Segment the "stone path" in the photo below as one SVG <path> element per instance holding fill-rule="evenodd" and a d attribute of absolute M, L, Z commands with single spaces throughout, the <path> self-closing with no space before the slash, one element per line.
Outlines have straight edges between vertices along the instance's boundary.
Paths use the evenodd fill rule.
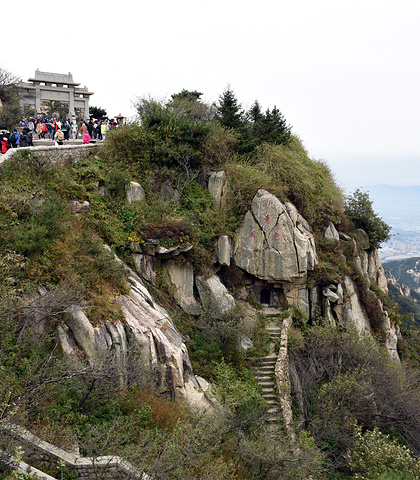
<path fill-rule="evenodd" d="M 270 321 L 266 328 L 270 335 L 270 353 L 266 356 L 258 359 L 258 366 L 255 367 L 254 374 L 262 390 L 262 396 L 270 406 L 268 412 L 270 415 L 268 422 L 273 423 L 278 422 L 280 413 L 278 406 L 278 398 L 275 387 L 275 367 L 277 359 L 277 355 L 275 351 L 275 343 L 279 340 L 281 333 L 281 328 L 275 321 Z M 263 307 L 263 313 L 269 318 L 282 312 L 281 309 L 270 307 Z"/>

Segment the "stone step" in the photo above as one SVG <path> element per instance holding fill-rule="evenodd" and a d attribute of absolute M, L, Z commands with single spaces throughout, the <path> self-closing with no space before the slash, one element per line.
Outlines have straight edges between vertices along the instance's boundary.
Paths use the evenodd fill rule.
<path fill-rule="evenodd" d="M 273 378 L 264 378 L 256 377 L 257 383 L 261 386 L 267 387 L 269 385 L 274 385 L 274 383 L 275 383 Z"/>
<path fill-rule="evenodd" d="M 273 378 L 275 371 L 275 366 L 273 365 L 274 366 L 269 366 L 261 367 L 255 371 L 254 372 L 254 376 L 258 377 L 262 377 L 264 376 Z"/>
<path fill-rule="evenodd" d="M 273 389 L 274 387 L 274 381 L 268 381 L 264 382 L 258 381 L 258 385 L 262 388 L 269 388 Z"/>
<path fill-rule="evenodd" d="M 258 379 L 260 381 L 274 381 L 275 375 L 274 367 L 273 369 L 264 369 L 260 371 L 260 370 L 254 372 L 254 377 Z"/>
<path fill-rule="evenodd" d="M 261 362 L 257 365 L 254 367 L 256 371 L 257 369 L 263 368 L 270 367 L 274 369 L 275 365 L 276 365 L 276 361 L 270 361 L 272 362 L 265 361 L 267 362 Z"/>
<path fill-rule="evenodd" d="M 264 365 L 271 365 L 271 364 L 275 365 L 277 360 L 277 357 L 275 356 L 271 357 L 265 357 L 261 358 L 259 362 L 259 366 Z"/>
<path fill-rule="evenodd" d="M 262 388 L 262 392 L 263 398 L 265 394 L 268 394 L 273 393 L 273 387 L 265 387 L 267 388 Z"/>
<path fill-rule="evenodd" d="M 256 378 L 258 385 L 265 388 L 271 385 L 272 386 L 274 386 L 275 383 L 273 379 L 268 379 L 262 380 L 258 378 Z"/>
<path fill-rule="evenodd" d="M 277 402 L 276 395 L 274 393 L 270 393 L 266 392 L 268 393 L 263 393 L 262 396 L 266 401 L 272 401 Z"/>
<path fill-rule="evenodd" d="M 254 373 L 255 378 L 269 377 L 274 376 L 275 371 L 274 368 L 270 369 L 266 369 L 268 368 L 260 370 L 259 370 L 255 372 Z"/>
<path fill-rule="evenodd" d="M 261 374 L 256 374 L 254 371 L 254 375 L 258 382 L 274 382 L 274 375 L 265 373 Z"/>
<path fill-rule="evenodd" d="M 256 370 L 267 369 L 274 369 L 276 364 L 276 361 L 267 362 L 269 361 L 265 362 L 263 362 L 259 364 L 256 368 Z"/>
<path fill-rule="evenodd" d="M 273 315 L 277 315 L 282 313 L 283 311 L 283 309 L 281 308 L 268 306 L 264 306 L 262 310 L 264 314 L 268 316 Z"/>

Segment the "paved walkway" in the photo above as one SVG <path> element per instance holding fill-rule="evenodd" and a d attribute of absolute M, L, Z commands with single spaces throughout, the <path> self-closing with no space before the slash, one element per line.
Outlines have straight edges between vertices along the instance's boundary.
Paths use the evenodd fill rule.
<path fill-rule="evenodd" d="M 37 139 L 33 139 L 34 146 L 52 146 L 56 145 L 54 140 L 42 139 Z M 83 138 L 79 138 L 75 140 L 71 139 L 63 141 L 63 145 L 82 145 L 83 143 Z M 97 140 L 93 139 L 93 143 L 103 143 L 103 141 L 101 140 Z M 20 147 L 23 148 L 27 148 L 25 147 Z"/>
<path fill-rule="evenodd" d="M 4 154 L 0 154 L 0 166 L 6 160 L 13 156 L 17 152 L 21 150 L 28 150 L 36 152 L 42 152 L 62 150 L 62 154 L 67 151 L 76 150 L 92 150 L 98 148 L 102 145 L 102 141 L 95 143 L 85 144 L 81 141 L 67 141 L 60 145 L 56 146 L 54 141 L 42 140 L 38 143 L 34 142 L 34 147 L 27 147 L 11 148 Z"/>

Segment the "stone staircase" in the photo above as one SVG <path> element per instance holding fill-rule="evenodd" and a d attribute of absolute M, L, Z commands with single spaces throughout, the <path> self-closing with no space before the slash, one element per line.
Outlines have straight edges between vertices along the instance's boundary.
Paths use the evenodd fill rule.
<path fill-rule="evenodd" d="M 278 406 L 278 400 L 275 387 L 275 367 L 277 359 L 277 355 L 274 348 L 276 342 L 280 337 L 282 328 L 272 321 L 267 325 L 266 329 L 270 335 L 270 353 L 264 357 L 260 357 L 254 370 L 255 377 L 262 390 L 262 395 L 270 407 L 268 411 L 269 417 L 267 420 L 270 423 L 274 423 L 278 422 L 280 413 Z M 265 315 L 269 318 L 281 312 L 281 310 L 273 308 L 267 307 L 264 310 Z"/>

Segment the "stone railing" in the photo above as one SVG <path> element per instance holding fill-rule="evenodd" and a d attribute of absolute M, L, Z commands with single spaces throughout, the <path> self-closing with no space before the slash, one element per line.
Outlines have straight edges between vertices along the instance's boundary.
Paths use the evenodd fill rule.
<path fill-rule="evenodd" d="M 91 152 L 99 148 L 102 144 L 96 143 L 87 144 L 52 146 L 37 146 L 33 147 L 11 148 L 4 154 L 0 155 L 0 165 L 7 159 L 11 158 L 16 152 L 29 151 L 41 156 L 46 155 L 52 155 L 55 162 L 59 162 L 65 159 L 70 158 L 74 160 L 77 160 L 86 156 Z"/>
<path fill-rule="evenodd" d="M 23 449 L 23 461 L 20 465 L 20 470 L 24 470 L 28 464 L 33 468 L 55 470 L 61 465 L 76 473 L 78 479 L 101 479 L 124 480 L 148 480 L 149 476 L 144 473 L 139 473 L 135 467 L 118 456 L 84 457 L 64 450 L 42 440 L 20 426 L 10 423 L 2 423 L 0 426 L 0 445 L 19 446 Z M 10 464 L 10 456 L 2 460 L 2 464 Z M 43 478 L 52 479 L 49 475 L 43 474 Z"/>

